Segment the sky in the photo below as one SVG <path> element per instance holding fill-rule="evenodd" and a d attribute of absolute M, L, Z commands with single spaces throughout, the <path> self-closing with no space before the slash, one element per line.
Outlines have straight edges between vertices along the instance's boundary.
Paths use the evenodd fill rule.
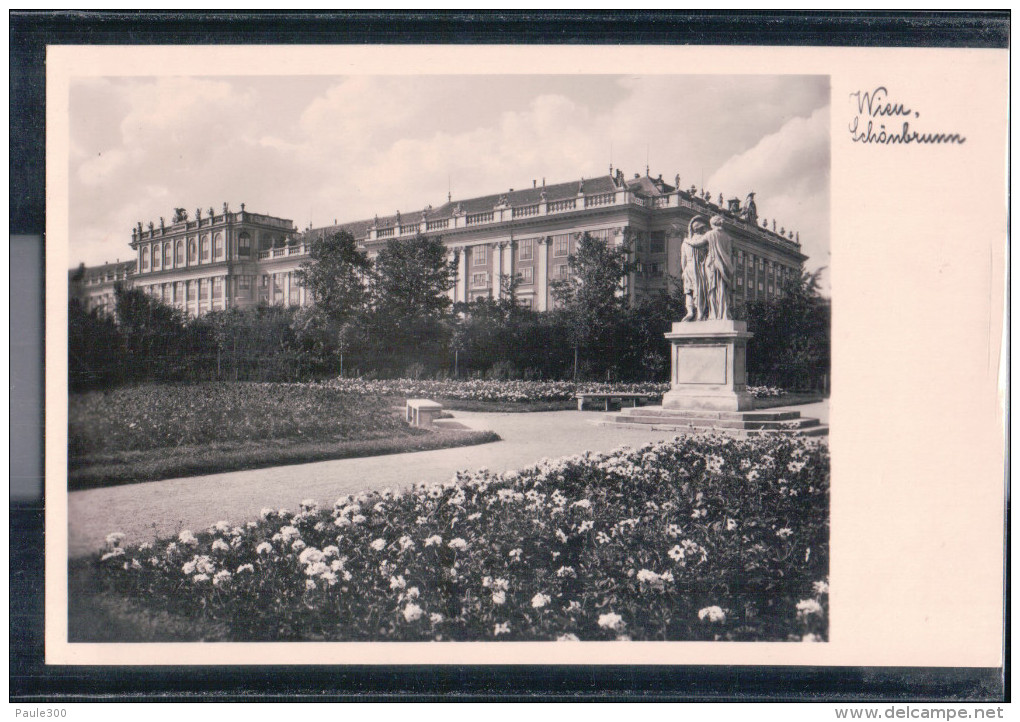
<path fill-rule="evenodd" d="M 829 81 L 827 76 L 573 75 L 138 77 L 77 78 L 72 84 L 70 103 L 70 236 L 72 261 L 89 265 L 128 259 L 131 227 L 171 218 L 175 207 L 221 210 L 223 205 L 290 219 L 301 229 L 443 204 L 449 190 L 455 200 L 531 186 L 533 180 L 555 183 L 608 174 L 610 163 L 632 177 L 646 168 L 671 183 L 679 172 L 683 188 L 692 184 L 728 198 L 755 192 L 759 216 L 799 233 L 809 271 L 829 265 Z"/>

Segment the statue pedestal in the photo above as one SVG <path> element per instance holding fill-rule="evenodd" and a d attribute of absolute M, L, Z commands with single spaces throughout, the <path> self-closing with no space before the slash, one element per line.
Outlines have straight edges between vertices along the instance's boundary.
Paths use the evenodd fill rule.
<path fill-rule="evenodd" d="M 729 320 L 674 322 L 670 333 L 664 334 L 671 344 L 671 390 L 664 395 L 662 405 L 663 409 L 703 409 L 721 411 L 740 411 L 753 409 L 753 399 L 746 390 L 746 341 L 754 335 L 746 331 L 746 322 Z"/>

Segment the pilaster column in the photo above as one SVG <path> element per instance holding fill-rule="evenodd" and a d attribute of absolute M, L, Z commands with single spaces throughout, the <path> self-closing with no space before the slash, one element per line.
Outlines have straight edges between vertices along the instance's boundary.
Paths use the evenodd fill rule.
<path fill-rule="evenodd" d="M 504 244 L 502 251 L 502 256 L 504 273 L 512 277 L 514 274 L 514 261 L 515 255 L 514 251 L 517 245 L 515 241 L 512 240 Z"/>
<path fill-rule="evenodd" d="M 504 241 L 493 244 L 492 246 L 494 253 L 493 265 L 495 269 L 493 283 L 494 297 L 498 300 L 503 298 L 503 294 L 502 277 L 509 272 L 509 265 L 506 257 L 506 253 L 509 243 Z"/>
<path fill-rule="evenodd" d="M 536 281 L 537 285 L 537 310 L 541 311 L 545 311 L 549 310 L 548 297 L 549 275 L 548 252 L 550 244 L 550 238 L 547 236 L 536 240 L 536 251 L 538 260 L 537 277 Z"/>

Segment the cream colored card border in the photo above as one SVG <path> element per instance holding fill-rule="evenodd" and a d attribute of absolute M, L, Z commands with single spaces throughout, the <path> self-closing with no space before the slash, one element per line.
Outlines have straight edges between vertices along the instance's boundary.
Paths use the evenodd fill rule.
<path fill-rule="evenodd" d="M 1004 329 L 1008 56 L 1006 50 L 635 47 L 508 47 L 51 47 L 47 55 L 46 662 L 70 664 L 431 663 L 571 663 L 823 665 L 994 666 L 1002 665 L 1004 472 Z M 833 304 L 831 619 L 829 643 L 463 643 L 67 644 L 66 349 L 68 242 L 68 85 L 74 76 L 518 73 L 672 74 L 693 68 L 712 74 L 823 74 L 832 77 L 831 281 Z M 922 110 L 926 127 L 964 134 L 964 145 L 891 147 L 850 143 L 851 92 L 886 85 L 894 97 Z"/>

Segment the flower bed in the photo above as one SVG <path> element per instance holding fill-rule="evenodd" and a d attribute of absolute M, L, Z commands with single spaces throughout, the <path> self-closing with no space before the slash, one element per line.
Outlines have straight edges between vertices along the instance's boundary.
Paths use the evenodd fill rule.
<path fill-rule="evenodd" d="M 334 379 L 326 383 L 329 387 L 353 393 L 358 393 L 413 397 L 442 398 L 472 401 L 524 403 L 542 401 L 564 401 L 573 400 L 577 392 L 637 392 L 661 394 L 669 389 L 669 384 L 655 383 L 577 383 L 562 381 L 437 380 L 396 379 L 388 380 Z"/>
<path fill-rule="evenodd" d="M 826 444 L 807 439 L 760 438 L 744 441 L 712 436 L 679 438 L 606 454 L 587 453 L 504 474 L 460 472 L 447 483 L 420 487 L 404 494 L 366 492 L 323 509 L 308 499 L 297 513 L 265 509 L 260 519 L 237 526 L 223 521 L 204 532 L 122 549 L 119 535 L 110 534 L 107 550 L 94 560 L 100 586 L 158 611 L 209 622 L 227 629 L 226 639 L 243 640 L 823 640 L 827 632 L 828 513 L 829 458 Z"/>
<path fill-rule="evenodd" d="M 428 380 L 406 379 L 378 380 L 352 379 L 333 379 L 323 385 L 349 393 L 371 394 L 395 396 L 455 399 L 469 401 L 523 403 L 573 400 L 577 393 L 645 393 L 661 395 L 669 390 L 671 384 L 650 382 L 636 383 L 619 383 L 547 381 L 465 380 Z M 782 389 L 767 387 L 747 387 L 748 392 L 757 398 L 774 397 L 786 394 Z"/>
<path fill-rule="evenodd" d="M 69 404 L 70 451 L 72 456 L 201 445 L 222 441 L 253 441 L 275 439 L 294 439 L 304 441 L 323 439 L 355 440 L 406 434 L 406 425 L 393 415 L 385 400 L 364 394 L 354 395 L 337 388 L 269 383 L 206 383 L 202 384 L 144 384 L 107 391 L 72 395 Z"/>

